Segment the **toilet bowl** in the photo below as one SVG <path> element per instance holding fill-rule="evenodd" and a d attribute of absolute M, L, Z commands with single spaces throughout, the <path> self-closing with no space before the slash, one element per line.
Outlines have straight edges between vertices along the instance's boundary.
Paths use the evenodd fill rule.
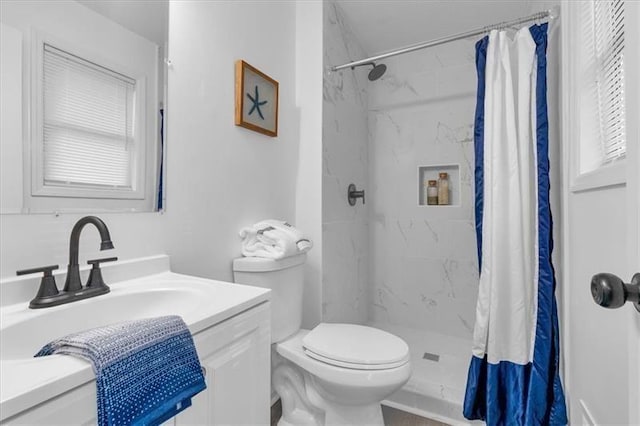
<path fill-rule="evenodd" d="M 273 386 L 280 395 L 296 395 L 294 402 L 287 405 L 283 397 L 283 415 L 279 426 L 298 424 L 327 425 L 383 425 L 380 402 L 404 385 L 410 377 L 411 369 L 407 344 L 400 339 L 388 333 L 373 328 L 349 324 L 322 324 L 312 330 L 301 330 L 286 340 L 276 344 L 276 352 L 285 360 L 273 371 Z M 296 370 L 301 373 L 303 380 L 290 380 L 291 370 Z M 306 421 L 302 422 L 298 415 L 300 411 L 304 411 Z M 377 344 L 373 337 L 378 337 Z M 348 343 L 344 342 L 345 338 L 349 339 Z"/>
<path fill-rule="evenodd" d="M 282 415 L 278 426 L 327 425 L 384 425 L 380 402 L 407 383 L 411 373 L 408 345 L 400 338 L 382 330 L 361 325 L 322 323 L 311 330 L 300 329 L 303 280 L 303 265 L 306 258 L 305 254 L 281 260 L 254 258 L 243 258 L 234 260 L 234 281 L 239 283 L 271 288 L 272 332 L 272 341 L 275 352 L 272 362 L 272 385 L 282 400 Z"/>

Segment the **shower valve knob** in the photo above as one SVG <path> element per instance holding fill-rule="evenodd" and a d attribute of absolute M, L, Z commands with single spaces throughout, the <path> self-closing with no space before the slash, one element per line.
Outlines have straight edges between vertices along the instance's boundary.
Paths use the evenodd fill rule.
<path fill-rule="evenodd" d="M 640 272 L 634 275 L 630 284 L 626 284 L 618 276 L 608 273 L 600 273 L 593 276 L 591 282 L 591 293 L 595 303 L 603 307 L 612 309 L 621 307 L 627 302 L 631 302 L 640 312 Z"/>
<path fill-rule="evenodd" d="M 347 194 L 347 198 L 349 205 L 354 206 L 355 206 L 357 197 L 358 198 L 362 198 L 363 204 L 365 203 L 365 191 L 363 190 L 357 190 L 355 185 L 353 183 L 348 186 Z"/>

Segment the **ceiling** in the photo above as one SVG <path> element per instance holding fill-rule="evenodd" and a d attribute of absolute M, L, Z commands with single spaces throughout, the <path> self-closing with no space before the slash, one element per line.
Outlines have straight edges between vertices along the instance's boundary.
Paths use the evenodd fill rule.
<path fill-rule="evenodd" d="M 492 24 L 515 19 L 544 9 L 542 2 L 533 0 L 447 0 L 337 0 L 349 24 L 367 54 L 371 55 L 426 41 L 476 29 Z"/>

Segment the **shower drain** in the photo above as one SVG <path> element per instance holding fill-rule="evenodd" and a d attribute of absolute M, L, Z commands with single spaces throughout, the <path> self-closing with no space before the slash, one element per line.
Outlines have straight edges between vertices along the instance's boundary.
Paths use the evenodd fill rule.
<path fill-rule="evenodd" d="M 425 352 L 423 355 L 423 359 L 429 360 L 431 361 L 438 362 L 440 357 L 438 354 L 428 353 L 430 352 Z"/>

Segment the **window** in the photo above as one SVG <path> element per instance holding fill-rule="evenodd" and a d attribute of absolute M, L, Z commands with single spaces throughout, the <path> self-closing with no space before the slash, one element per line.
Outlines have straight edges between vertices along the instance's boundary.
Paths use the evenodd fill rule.
<path fill-rule="evenodd" d="M 58 49 L 48 44 L 43 44 L 43 115 L 42 138 L 43 154 L 42 158 L 44 186 L 107 189 L 133 190 L 135 169 L 135 110 L 136 80 Z"/>
<path fill-rule="evenodd" d="M 584 173 L 592 171 L 612 163 L 616 160 L 624 157 L 626 152 L 625 127 L 624 70 L 624 0 L 603 1 L 592 0 L 580 2 L 580 32 L 582 83 L 582 125 L 593 137 L 582 136 L 580 173 Z"/>
<path fill-rule="evenodd" d="M 154 142 L 157 135 L 157 50 L 155 45 L 137 47 L 126 53 L 128 47 L 90 45 L 71 42 L 44 33 L 34 32 L 32 42 L 32 83 L 30 157 L 30 193 L 25 199 L 25 208 L 32 212 L 46 211 L 55 207 L 65 211 L 83 210 L 146 211 L 155 203 L 156 167 L 152 162 L 157 154 L 157 146 Z"/>
<path fill-rule="evenodd" d="M 591 29 L 593 44 L 593 54 L 595 65 L 595 84 L 597 88 L 598 102 L 599 135 L 602 142 L 602 162 L 607 163 L 626 154 L 625 134 L 624 83 L 624 0 L 615 0 L 613 1 L 596 1 L 592 2 L 591 23 Z"/>

